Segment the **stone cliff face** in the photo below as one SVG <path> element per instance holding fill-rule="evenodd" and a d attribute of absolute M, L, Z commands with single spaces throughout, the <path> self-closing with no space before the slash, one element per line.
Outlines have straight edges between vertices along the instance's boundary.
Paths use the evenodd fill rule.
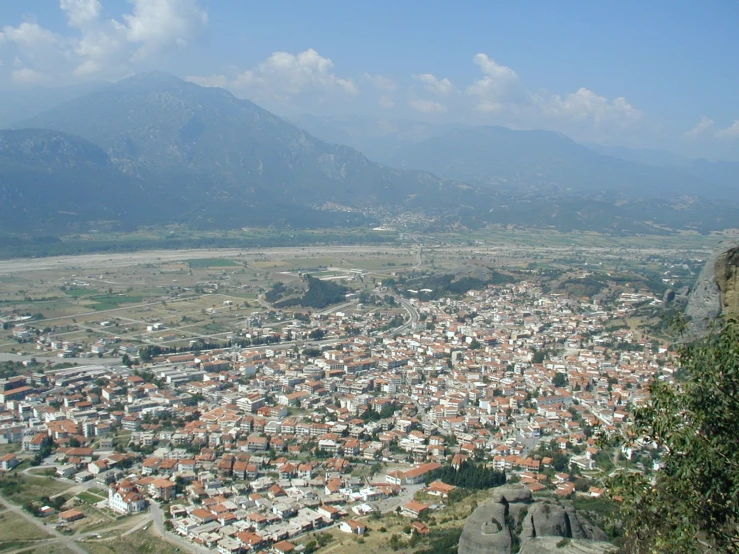
<path fill-rule="evenodd" d="M 721 303 L 722 315 L 727 318 L 730 318 L 739 316 L 739 245 L 729 249 L 719 256 L 716 262 L 716 279 L 721 295 Z"/>
<path fill-rule="evenodd" d="M 700 274 L 694 290 L 689 299 L 686 314 L 690 317 L 689 332 L 691 336 L 702 336 L 707 332 L 714 321 L 720 317 L 726 318 L 739 316 L 739 239 L 724 241 L 708 260 Z"/>
<path fill-rule="evenodd" d="M 605 542 L 605 534 L 599 529 L 583 519 L 573 508 L 564 506 L 553 500 L 533 500 L 531 492 L 524 487 L 511 485 L 498 488 L 492 502 L 476 509 L 466 521 L 459 543 L 458 554 L 512 554 L 516 552 L 528 554 L 544 554 L 548 552 L 595 554 L 615 551 L 613 546 Z"/>

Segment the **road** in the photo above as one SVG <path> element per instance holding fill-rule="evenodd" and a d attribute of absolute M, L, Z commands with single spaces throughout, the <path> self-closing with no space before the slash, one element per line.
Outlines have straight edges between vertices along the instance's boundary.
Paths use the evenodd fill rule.
<path fill-rule="evenodd" d="M 87 554 L 87 552 L 76 543 L 74 537 L 64 535 L 52 527 L 44 524 L 42 520 L 31 515 L 26 512 L 19 506 L 12 504 L 4 498 L 0 497 L 0 504 L 4 506 L 7 510 L 16 514 L 37 527 L 45 533 L 52 535 L 56 541 L 77 554 Z"/>
<path fill-rule="evenodd" d="M 17 362 L 28 361 L 35 359 L 39 364 L 43 364 L 47 361 L 55 363 L 75 363 L 78 365 L 120 365 L 120 358 L 116 358 L 115 363 L 108 359 L 107 364 L 104 359 L 96 358 L 60 358 L 57 356 L 48 356 L 43 353 L 24 355 L 5 353 L 0 353 L 0 362 L 11 361 Z"/>
<path fill-rule="evenodd" d="M 417 324 L 420 319 L 420 315 L 417 309 L 407 300 L 401 298 L 400 302 L 403 308 L 406 310 L 410 317 L 410 319 L 402 325 L 397 328 L 393 331 L 393 334 L 400 334 L 412 329 Z"/>
<path fill-rule="evenodd" d="M 174 533 L 168 532 L 164 527 L 164 515 L 158 503 L 152 501 L 150 504 L 150 510 L 151 520 L 154 526 L 156 533 L 168 541 L 183 549 L 187 552 L 192 552 L 198 554 L 213 554 L 213 550 L 206 549 L 185 540 L 181 537 Z"/>

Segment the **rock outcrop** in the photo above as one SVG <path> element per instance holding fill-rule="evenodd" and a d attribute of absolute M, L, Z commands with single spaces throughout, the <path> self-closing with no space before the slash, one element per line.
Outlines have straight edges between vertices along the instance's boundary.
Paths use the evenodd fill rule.
<path fill-rule="evenodd" d="M 688 331 L 690 336 L 695 337 L 705 335 L 713 323 L 720 317 L 734 317 L 739 316 L 739 238 L 722 242 L 708 260 L 700 274 L 688 302 L 686 313 L 690 319 Z"/>
<path fill-rule="evenodd" d="M 557 537 L 539 537 L 526 542 L 519 551 L 519 554 L 611 554 L 616 551 L 615 547 L 608 543 L 574 539 L 564 539 Z"/>
<path fill-rule="evenodd" d="M 492 502 L 476 509 L 470 516 L 465 524 L 459 543 L 458 554 L 512 554 L 520 544 L 520 553 L 536 554 L 550 552 L 578 552 L 598 554 L 614 548 L 605 541 L 606 537 L 603 531 L 587 522 L 572 508 L 551 500 L 534 500 L 529 490 L 522 486 L 507 485 L 496 489 Z M 570 539 L 566 544 L 561 539 Z M 564 550 L 566 545 L 571 550 Z"/>

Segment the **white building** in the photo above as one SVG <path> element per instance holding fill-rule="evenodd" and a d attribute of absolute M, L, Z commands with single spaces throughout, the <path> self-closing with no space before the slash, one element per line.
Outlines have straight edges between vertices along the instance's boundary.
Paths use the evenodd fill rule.
<path fill-rule="evenodd" d="M 108 502 L 110 508 L 119 513 L 126 514 L 138 513 L 146 509 L 148 502 L 134 484 L 127 480 L 124 480 L 119 483 L 110 487 Z"/>

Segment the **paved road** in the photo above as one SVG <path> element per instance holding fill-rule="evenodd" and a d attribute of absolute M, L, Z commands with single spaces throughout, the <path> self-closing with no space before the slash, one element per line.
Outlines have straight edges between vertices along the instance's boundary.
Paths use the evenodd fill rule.
<path fill-rule="evenodd" d="M 412 329 L 417 324 L 420 319 L 420 315 L 417 309 L 407 300 L 401 298 L 400 302 L 403 308 L 406 310 L 410 317 L 409 321 L 400 326 L 393 331 L 393 334 L 400 334 Z"/>
<path fill-rule="evenodd" d="M 0 362 L 9 361 L 20 362 L 25 361 L 29 361 L 33 358 L 40 364 L 44 364 L 48 361 L 54 363 L 75 363 L 80 366 L 85 365 L 106 365 L 104 360 L 96 357 L 92 358 L 61 358 L 57 356 L 48 356 L 43 353 L 39 354 L 34 354 L 22 355 L 6 353 L 0 353 Z M 120 365 L 120 359 L 116 358 L 114 365 Z M 107 360 L 112 363 L 111 359 Z"/>
<path fill-rule="evenodd" d="M 0 504 L 4 506 L 7 510 L 12 512 L 18 515 L 44 532 L 51 535 L 61 544 L 76 554 L 87 554 L 87 551 L 80 547 L 75 541 L 74 537 L 64 535 L 52 527 L 46 525 L 39 519 L 27 513 L 19 506 L 13 504 L 0 496 Z"/>
<path fill-rule="evenodd" d="M 150 505 L 150 512 L 151 518 L 155 531 L 169 542 L 188 552 L 199 554 L 213 554 L 213 550 L 204 548 L 187 541 L 178 535 L 165 530 L 164 525 L 164 515 L 158 503 L 152 501 Z"/>

